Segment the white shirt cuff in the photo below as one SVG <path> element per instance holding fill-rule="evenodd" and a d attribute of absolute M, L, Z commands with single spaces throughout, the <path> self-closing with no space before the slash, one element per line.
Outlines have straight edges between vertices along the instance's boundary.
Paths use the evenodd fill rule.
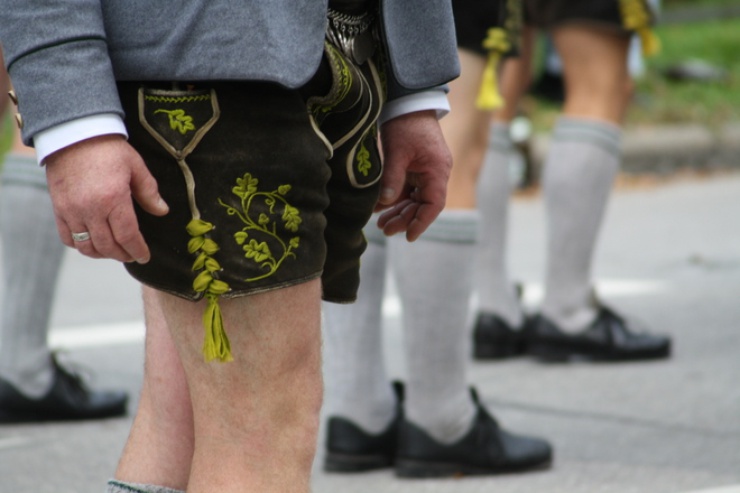
<path fill-rule="evenodd" d="M 129 138 L 125 126 L 120 116 L 114 113 L 104 113 L 81 118 L 49 128 L 36 134 L 33 139 L 38 163 L 43 164 L 45 158 L 56 151 L 81 141 L 102 135 L 119 134 Z"/>
<path fill-rule="evenodd" d="M 438 119 L 446 115 L 450 110 L 450 106 L 444 89 L 439 88 L 411 94 L 396 99 L 387 103 L 380 115 L 378 123 L 381 125 L 387 121 L 405 114 L 419 111 L 432 110 L 436 111 Z"/>

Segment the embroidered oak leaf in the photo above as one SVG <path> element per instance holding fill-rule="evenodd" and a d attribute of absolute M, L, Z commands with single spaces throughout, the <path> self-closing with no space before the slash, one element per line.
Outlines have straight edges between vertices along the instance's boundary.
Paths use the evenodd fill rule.
<path fill-rule="evenodd" d="M 294 248 L 298 248 L 300 242 L 300 238 L 298 237 L 294 237 L 290 239 L 289 243 L 290 247 Z"/>
<path fill-rule="evenodd" d="M 278 193 L 281 195 L 286 195 L 291 189 L 292 188 L 291 185 L 286 184 L 278 187 Z"/>
<path fill-rule="evenodd" d="M 258 242 L 252 238 L 248 244 L 243 247 L 247 258 L 253 259 L 257 262 L 262 262 L 273 257 L 266 242 Z"/>
<path fill-rule="evenodd" d="M 367 177 L 372 166 L 372 162 L 370 160 L 370 153 L 363 143 L 356 157 L 358 163 L 357 166 L 358 170 L 363 176 Z"/>
<path fill-rule="evenodd" d="M 293 232 L 297 231 L 299 226 L 302 222 L 298 209 L 287 204 L 286 203 L 282 218 L 285 223 L 285 228 Z"/>
<path fill-rule="evenodd" d="M 270 222 L 270 221 L 269 217 L 265 214 L 263 213 L 261 213 L 259 217 L 258 222 L 260 225 L 264 225 Z"/>
<path fill-rule="evenodd" d="M 257 178 L 253 178 L 250 173 L 246 173 L 243 178 L 237 178 L 237 184 L 232 190 L 234 194 L 235 194 L 243 199 L 257 192 L 257 188 L 259 181 Z"/>
<path fill-rule="evenodd" d="M 185 113 L 185 111 L 181 109 L 169 110 L 159 109 L 153 113 L 164 113 L 168 115 L 170 128 L 184 135 L 187 131 L 195 130 L 195 126 L 193 123 L 193 118 Z"/>

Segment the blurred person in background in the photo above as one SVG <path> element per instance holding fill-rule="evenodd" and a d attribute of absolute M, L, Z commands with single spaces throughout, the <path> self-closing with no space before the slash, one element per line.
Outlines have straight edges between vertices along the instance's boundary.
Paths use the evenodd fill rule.
<path fill-rule="evenodd" d="M 0 177 L 0 236 L 2 240 L 2 299 L 0 318 L 0 423 L 10 423 L 104 418 L 125 415 L 128 395 L 121 391 L 98 391 L 88 388 L 82 378 L 60 364 L 47 343 L 55 289 L 65 249 L 58 237 L 53 210 L 47 188 L 44 168 L 38 165 L 33 149 L 23 145 L 10 109 L 10 82 L 2 64 L 0 79 L 0 125 L 4 144 Z"/>
<path fill-rule="evenodd" d="M 594 254 L 610 193 L 621 162 L 621 125 L 632 94 L 632 82 L 628 67 L 628 52 L 633 35 L 638 35 L 645 55 L 658 50 L 658 42 L 651 30 L 655 15 L 649 4 L 642 0 L 524 0 L 526 25 L 523 32 L 521 56 L 505 63 L 501 85 L 505 106 L 493 116 L 490 164 L 484 171 L 480 180 L 479 207 L 483 218 L 481 261 L 478 280 L 479 306 L 474 328 L 474 356 L 479 359 L 493 359 L 527 353 L 546 360 L 567 360 L 573 357 L 613 361 L 666 358 L 670 353 L 670 338 L 645 332 L 599 300 L 591 277 Z M 519 295 L 507 272 L 505 253 L 509 191 L 507 187 L 508 163 L 512 148 L 509 127 L 530 82 L 535 29 L 547 31 L 562 61 L 565 84 L 565 98 L 562 114 L 555 124 L 544 168 L 542 184 L 547 217 L 546 270 L 543 299 L 537 315 L 529 319 L 524 312 Z"/>
<path fill-rule="evenodd" d="M 323 305 L 324 320 L 327 433 L 324 469 L 331 472 L 354 472 L 393 466 L 396 476 L 408 478 L 490 474 L 547 467 L 552 458 L 552 448 L 546 440 L 511 432 L 499 425 L 476 392 L 468 387 L 469 344 L 467 316 L 473 285 L 480 221 L 475 202 L 476 177 L 482 162 L 492 109 L 501 103 L 496 88 L 496 72 L 501 58 L 516 53 L 520 13 L 518 1 L 454 0 L 453 5 L 462 75 L 449 84 L 450 112 L 440 123 L 454 160 L 445 209 L 419 239 L 411 245 L 399 237 L 386 238 L 372 223 L 364 229 L 369 244 L 361 263 L 362 282 L 355 305 Z M 385 366 L 382 337 L 382 309 L 388 262 L 395 277 L 403 310 L 402 320 L 406 371 L 405 383 L 391 386 Z"/>

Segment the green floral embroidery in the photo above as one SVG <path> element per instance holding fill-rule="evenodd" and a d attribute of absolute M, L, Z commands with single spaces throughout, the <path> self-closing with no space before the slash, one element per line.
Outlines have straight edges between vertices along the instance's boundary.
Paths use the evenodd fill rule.
<path fill-rule="evenodd" d="M 247 172 L 243 177 L 236 179 L 236 185 L 232 189 L 232 193 L 240 198 L 241 205 L 240 210 L 225 203 L 219 199 L 219 203 L 227 209 L 227 214 L 237 216 L 246 226 L 233 235 L 236 243 L 242 247 L 246 258 L 256 262 L 266 273 L 245 280 L 249 282 L 257 281 L 273 275 L 287 258 L 295 257 L 294 250 L 300 246 L 300 239 L 297 235 L 286 240 L 279 234 L 277 215 L 281 213 L 282 228 L 293 233 L 298 231 L 302 220 L 299 209 L 291 205 L 285 197 L 291 190 L 291 185 L 285 184 L 270 192 L 258 191 L 259 180 Z M 267 212 L 260 212 L 254 220 L 256 204 L 255 200 L 260 200 L 268 208 Z"/>
<path fill-rule="evenodd" d="M 372 167 L 372 163 L 370 159 L 370 153 L 367 149 L 364 142 L 362 142 L 359 150 L 356 155 L 357 167 L 358 170 L 363 176 L 367 177 Z"/>
<path fill-rule="evenodd" d="M 169 110 L 160 109 L 153 112 L 154 114 L 161 113 L 166 113 L 169 118 L 169 122 L 171 129 L 178 131 L 184 135 L 187 131 L 195 130 L 195 126 L 193 123 L 193 118 L 185 113 L 185 111 L 181 109 Z"/>
<path fill-rule="evenodd" d="M 203 319 L 206 330 L 203 351 L 206 361 L 217 359 L 224 362 L 233 360 L 230 349 L 230 342 L 224 330 L 222 317 L 218 301 L 220 295 L 230 291 L 229 285 L 225 282 L 218 279 L 218 273 L 222 270 L 221 266 L 213 256 L 219 249 L 215 241 L 207 237 L 208 233 L 214 229 L 213 224 L 199 219 L 192 219 L 186 228 L 191 237 L 188 243 L 188 252 L 197 255 L 192 267 L 193 272 L 200 271 L 193 282 L 193 288 L 196 292 L 203 293 L 208 303 Z"/>

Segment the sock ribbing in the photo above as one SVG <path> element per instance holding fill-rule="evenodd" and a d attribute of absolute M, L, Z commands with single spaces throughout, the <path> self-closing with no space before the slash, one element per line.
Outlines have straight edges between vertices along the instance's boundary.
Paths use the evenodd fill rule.
<path fill-rule="evenodd" d="M 9 154 L 0 175 L 2 186 L 0 193 L 0 228 L 3 244 L 3 293 L 0 335 L 0 375 L 29 397 L 36 398 L 45 394 L 53 383 L 53 368 L 47 344 L 47 338 L 55 286 L 64 252 L 64 247 L 58 237 L 52 206 L 45 184 L 45 172 L 32 158 L 24 155 Z"/>
<path fill-rule="evenodd" d="M 488 153 L 479 179 L 477 203 L 481 216 L 480 237 L 478 257 L 479 267 L 475 279 L 478 290 L 480 311 L 495 314 L 504 320 L 513 328 L 519 327 L 523 320 L 523 313 L 514 285 L 510 282 L 506 261 L 506 248 L 508 228 L 508 206 L 511 194 L 511 188 L 509 164 L 513 145 L 509 133 L 509 125 L 501 123 L 493 123 L 491 131 L 491 140 Z"/>
<path fill-rule="evenodd" d="M 470 429 L 476 410 L 468 392 L 467 367 L 469 348 L 468 311 L 472 285 L 472 274 L 477 246 L 479 216 L 477 211 L 453 211 L 445 210 L 425 233 L 414 243 L 407 243 L 404 238 L 395 237 L 389 238 L 390 257 L 403 308 L 404 343 L 407 367 L 407 379 L 405 407 L 407 419 L 423 429 L 440 442 L 451 443 L 459 439 Z"/>
<path fill-rule="evenodd" d="M 563 117 L 556 124 L 553 141 L 546 162 L 543 183 L 548 223 L 547 268 L 542 313 L 562 328 L 569 331 L 581 330 L 595 319 L 597 308 L 593 305 L 591 269 L 597 241 L 613 182 L 620 165 L 619 145 L 621 134 L 619 127 L 611 123 L 579 118 Z"/>
<path fill-rule="evenodd" d="M 368 240 L 368 246 L 361 259 L 360 274 L 360 283 L 357 300 L 352 304 L 323 303 L 324 362 L 326 389 L 326 411 L 328 415 L 346 418 L 367 432 L 375 434 L 385 430 L 394 418 L 396 411 L 396 401 L 385 367 L 383 348 L 382 317 L 382 306 L 385 292 L 386 256 L 385 238 L 372 220 L 365 228 L 365 235 Z"/>

